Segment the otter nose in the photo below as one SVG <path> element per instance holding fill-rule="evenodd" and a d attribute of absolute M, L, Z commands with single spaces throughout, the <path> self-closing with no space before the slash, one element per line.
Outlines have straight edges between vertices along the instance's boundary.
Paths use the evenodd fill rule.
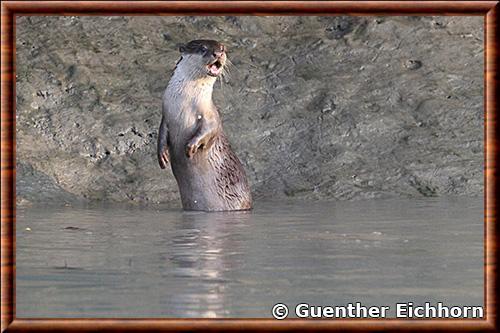
<path fill-rule="evenodd" d="M 219 49 L 214 50 L 213 56 L 218 58 L 222 56 L 224 54 L 225 50 L 225 49 L 224 45 L 220 45 Z"/>

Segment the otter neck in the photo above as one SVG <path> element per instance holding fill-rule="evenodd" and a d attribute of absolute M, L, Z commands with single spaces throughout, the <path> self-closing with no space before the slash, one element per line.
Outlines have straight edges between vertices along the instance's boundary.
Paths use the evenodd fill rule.
<path fill-rule="evenodd" d="M 194 78 L 184 75 L 186 74 L 175 71 L 171 79 L 167 88 L 171 96 L 179 97 L 185 100 L 186 99 L 194 101 L 195 100 L 199 103 L 210 103 L 212 100 L 213 87 L 217 77 L 206 76 L 204 77 Z"/>

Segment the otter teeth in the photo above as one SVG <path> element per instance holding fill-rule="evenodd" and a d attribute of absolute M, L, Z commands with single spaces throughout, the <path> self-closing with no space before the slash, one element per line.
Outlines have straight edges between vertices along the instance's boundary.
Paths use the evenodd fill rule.
<path fill-rule="evenodd" d="M 221 70 L 221 67 L 217 65 L 219 64 L 216 61 L 216 63 L 209 65 L 209 72 L 214 75 L 216 75 L 220 74 Z"/>
<path fill-rule="evenodd" d="M 212 63 L 207 65 L 208 70 L 208 74 L 212 76 L 218 76 L 222 71 L 223 64 L 219 61 L 221 60 L 217 60 Z"/>

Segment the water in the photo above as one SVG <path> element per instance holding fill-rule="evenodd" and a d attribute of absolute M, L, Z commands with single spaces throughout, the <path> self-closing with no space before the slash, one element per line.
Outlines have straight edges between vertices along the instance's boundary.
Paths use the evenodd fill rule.
<path fill-rule="evenodd" d="M 479 198 L 434 198 L 413 200 L 382 200 L 347 202 L 258 202 L 252 213 L 199 213 L 163 208 L 135 208 L 119 206 L 44 208 L 17 209 L 17 317 L 269 317 L 273 303 L 282 302 L 293 306 L 302 302 L 317 305 L 344 305 L 351 302 L 361 302 L 365 305 L 393 305 L 397 302 L 432 303 L 440 301 L 450 305 L 483 305 L 483 200 Z"/>

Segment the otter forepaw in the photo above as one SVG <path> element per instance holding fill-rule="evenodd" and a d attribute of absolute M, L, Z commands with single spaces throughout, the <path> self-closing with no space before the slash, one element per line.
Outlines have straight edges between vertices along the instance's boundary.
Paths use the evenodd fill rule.
<path fill-rule="evenodd" d="M 159 163 L 161 169 L 165 169 L 166 168 L 168 164 L 170 159 L 168 149 L 167 149 L 162 152 L 162 153 L 158 155 L 158 159 Z"/>
<path fill-rule="evenodd" d="M 188 143 L 186 146 L 186 155 L 188 158 L 192 158 L 197 151 L 198 151 L 199 145 L 194 143 Z"/>

